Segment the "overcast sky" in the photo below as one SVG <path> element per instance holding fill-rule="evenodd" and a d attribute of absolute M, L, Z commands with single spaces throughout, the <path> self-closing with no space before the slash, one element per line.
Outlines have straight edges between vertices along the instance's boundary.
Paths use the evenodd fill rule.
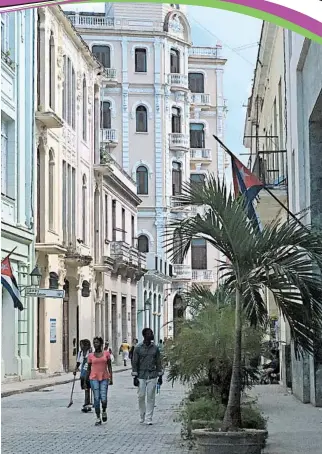
<path fill-rule="evenodd" d="M 187 9 L 192 31 L 193 44 L 203 46 L 210 46 L 215 45 L 220 41 L 223 47 L 222 56 L 228 59 L 224 75 L 224 96 L 227 101 L 228 111 L 225 128 L 225 143 L 235 154 L 239 155 L 246 152 L 242 144 L 246 109 L 242 106 L 246 104 L 250 93 L 255 64 L 262 21 L 258 19 L 236 13 L 210 8 L 192 6 Z M 91 4 L 84 3 L 76 5 L 64 5 L 63 9 L 86 11 L 104 11 L 104 3 Z M 242 161 L 247 162 L 247 156 L 240 156 Z"/>

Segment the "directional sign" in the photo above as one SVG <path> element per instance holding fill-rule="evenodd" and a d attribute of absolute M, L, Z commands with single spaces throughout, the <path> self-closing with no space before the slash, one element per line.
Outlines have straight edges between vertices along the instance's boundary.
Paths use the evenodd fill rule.
<path fill-rule="evenodd" d="M 38 294 L 38 298 L 46 298 L 59 299 L 63 299 L 65 295 L 65 291 L 64 290 L 50 289 L 39 289 Z"/>

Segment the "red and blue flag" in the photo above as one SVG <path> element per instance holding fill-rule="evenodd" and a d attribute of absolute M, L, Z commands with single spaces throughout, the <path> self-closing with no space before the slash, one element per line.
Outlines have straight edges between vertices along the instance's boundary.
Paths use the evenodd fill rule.
<path fill-rule="evenodd" d="M 14 308 L 18 308 L 21 312 L 24 308 L 21 299 L 20 291 L 13 273 L 9 257 L 7 257 L 2 260 L 1 265 L 1 283 L 8 292 L 13 300 Z"/>
<path fill-rule="evenodd" d="M 231 154 L 232 170 L 233 181 L 235 196 L 236 198 L 242 195 L 245 199 L 246 207 L 249 219 L 253 222 L 255 228 L 260 229 L 260 224 L 253 203 L 260 191 L 260 190 L 264 188 L 264 184 L 245 166 L 239 161 L 237 157 Z"/>

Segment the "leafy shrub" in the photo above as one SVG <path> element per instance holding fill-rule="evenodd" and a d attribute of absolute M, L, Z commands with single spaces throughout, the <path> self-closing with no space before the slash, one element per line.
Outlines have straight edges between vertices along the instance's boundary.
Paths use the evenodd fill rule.
<path fill-rule="evenodd" d="M 241 408 L 242 422 L 242 428 L 249 429 L 251 429 L 266 430 L 267 426 L 267 419 L 262 415 L 260 411 L 256 406 L 248 404 L 244 404 Z"/>

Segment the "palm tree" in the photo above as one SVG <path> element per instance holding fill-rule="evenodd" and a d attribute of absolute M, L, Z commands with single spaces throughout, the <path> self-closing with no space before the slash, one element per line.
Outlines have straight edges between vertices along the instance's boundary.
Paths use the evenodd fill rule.
<path fill-rule="evenodd" d="M 222 431 L 237 430 L 241 425 L 241 363 L 242 341 L 242 315 L 246 316 L 251 324 L 265 326 L 268 317 L 267 308 L 263 295 L 266 288 L 271 291 L 283 317 L 288 322 L 296 354 L 313 353 L 315 342 L 322 330 L 322 243 L 321 236 L 310 228 L 303 227 L 294 220 L 285 223 L 275 222 L 265 227 L 261 232 L 253 228 L 253 224 L 247 217 L 243 198 L 236 200 L 223 184 L 218 183 L 216 176 L 209 176 L 202 185 L 191 182 L 185 185 L 180 200 L 187 205 L 204 205 L 208 207 L 204 215 L 198 215 L 171 223 L 166 233 L 166 245 L 174 260 L 180 246 L 180 253 L 187 254 L 193 238 L 202 237 L 224 255 L 227 260 L 220 262 L 220 267 L 223 272 L 223 284 L 227 292 L 233 294 L 235 299 L 235 334 L 233 368 L 228 404 L 223 422 Z M 181 242 L 173 242 L 172 234 L 175 229 L 180 233 Z"/>

